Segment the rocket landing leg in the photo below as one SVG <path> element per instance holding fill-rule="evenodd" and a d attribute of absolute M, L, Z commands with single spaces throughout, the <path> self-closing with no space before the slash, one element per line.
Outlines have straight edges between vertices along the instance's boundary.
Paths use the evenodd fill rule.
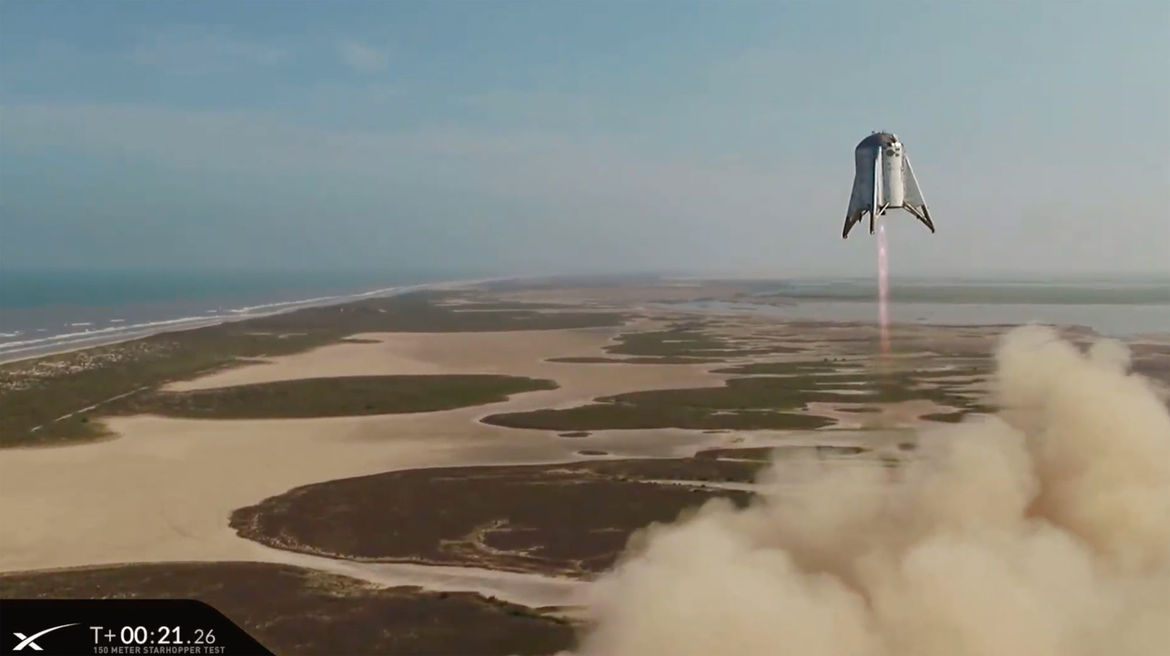
<path fill-rule="evenodd" d="M 928 212 L 924 206 L 920 209 L 908 203 L 905 208 L 934 233 L 935 229 L 931 220 Z"/>

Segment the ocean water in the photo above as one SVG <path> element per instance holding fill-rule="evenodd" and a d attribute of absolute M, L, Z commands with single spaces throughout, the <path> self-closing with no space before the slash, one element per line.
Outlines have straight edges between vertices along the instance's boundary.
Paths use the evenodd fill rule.
<path fill-rule="evenodd" d="M 890 322 L 950 325 L 1011 324 L 1034 323 L 1087 326 L 1104 335 L 1121 338 L 1149 335 L 1170 336 L 1170 275 L 1051 279 L 900 279 L 891 284 Z M 754 294 L 760 302 L 734 302 L 704 301 L 671 305 L 705 311 L 756 313 L 779 318 L 877 322 L 876 282 L 864 279 L 823 279 L 791 281 L 767 286 Z"/>
<path fill-rule="evenodd" d="M 414 285 L 469 276 L 416 273 L 357 272 L 192 272 L 161 271 L 0 271 L 0 361 L 20 358 L 138 337 L 167 330 L 192 328 L 300 308 L 401 291 Z"/>

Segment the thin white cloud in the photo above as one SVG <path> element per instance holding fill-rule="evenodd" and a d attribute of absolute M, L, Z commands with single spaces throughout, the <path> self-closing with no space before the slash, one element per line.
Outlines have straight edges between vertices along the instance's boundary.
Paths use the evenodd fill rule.
<path fill-rule="evenodd" d="M 286 49 L 270 44 L 240 39 L 220 32 L 199 28 L 180 28 L 152 34 L 136 44 L 129 57 L 137 64 L 161 69 L 168 72 L 183 74 L 201 74 L 216 73 L 244 68 L 269 67 L 277 65 L 288 59 L 289 54 Z"/>
<path fill-rule="evenodd" d="M 364 72 L 377 72 L 387 68 L 389 60 L 387 53 L 383 50 L 374 46 L 354 41 L 348 40 L 341 42 L 338 46 L 338 53 L 344 63 L 353 69 Z"/>

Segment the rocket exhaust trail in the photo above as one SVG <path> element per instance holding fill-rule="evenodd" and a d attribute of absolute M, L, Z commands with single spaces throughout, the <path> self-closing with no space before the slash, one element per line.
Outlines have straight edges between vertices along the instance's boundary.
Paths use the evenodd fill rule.
<path fill-rule="evenodd" d="M 878 295 L 881 353 L 883 357 L 888 356 L 890 352 L 888 302 L 888 254 L 886 233 L 884 222 L 879 220 L 877 227 L 878 261 L 878 280 L 879 286 Z"/>

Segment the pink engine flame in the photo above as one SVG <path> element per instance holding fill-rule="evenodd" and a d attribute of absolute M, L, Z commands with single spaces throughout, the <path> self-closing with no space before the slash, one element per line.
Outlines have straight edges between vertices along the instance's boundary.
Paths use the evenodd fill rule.
<path fill-rule="evenodd" d="M 888 256 L 887 241 L 884 223 L 879 221 L 877 228 L 878 260 L 879 304 L 879 316 L 881 347 L 882 357 L 887 356 L 890 350 L 889 331 L 888 298 Z"/>

